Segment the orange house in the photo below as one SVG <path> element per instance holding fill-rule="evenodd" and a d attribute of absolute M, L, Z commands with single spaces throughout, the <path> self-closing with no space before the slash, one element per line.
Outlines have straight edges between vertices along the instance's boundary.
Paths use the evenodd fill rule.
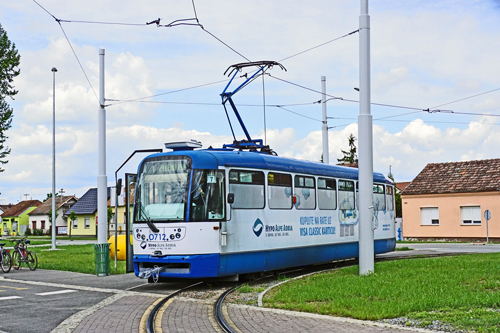
<path fill-rule="evenodd" d="M 401 192 L 403 219 L 403 237 L 427 240 L 439 239 L 469 241 L 485 241 L 488 235 L 489 241 L 500 241 L 500 159 L 491 159 L 475 161 L 428 164 L 406 188 Z M 491 217 L 488 223 L 484 215 L 488 209 Z"/>

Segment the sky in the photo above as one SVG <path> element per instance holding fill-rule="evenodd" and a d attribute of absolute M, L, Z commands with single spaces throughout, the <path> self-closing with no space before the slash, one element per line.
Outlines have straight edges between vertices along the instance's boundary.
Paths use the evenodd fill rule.
<path fill-rule="evenodd" d="M 0 22 L 21 55 L 20 74 L 13 83 L 19 92 L 14 101 L 8 101 L 14 110 L 13 126 L 7 133 L 11 153 L 0 177 L 0 204 L 16 203 L 28 199 L 44 200 L 52 190 L 52 172 L 53 66 L 59 71 L 55 74 L 56 154 L 56 190 L 80 197 L 91 187 L 97 187 L 98 162 L 97 129 L 99 82 L 99 48 L 105 49 L 106 142 L 107 146 L 106 168 L 109 186 L 114 186 L 115 172 L 136 149 L 164 148 L 164 143 L 195 139 L 202 142 L 203 147 L 219 147 L 234 140 L 219 96 L 229 81 L 224 72 L 230 65 L 248 61 L 272 60 L 280 62 L 286 69 L 274 68 L 232 97 L 252 138 L 262 138 L 281 156 L 318 162 L 322 156 L 321 109 L 321 76 L 326 76 L 326 91 L 329 96 L 342 98 L 327 101 L 330 163 L 334 165 L 341 156 L 341 149 L 348 150 L 348 135 L 358 137 L 359 93 L 359 26 L 360 2 L 339 0 L 280 1 L 276 0 L 192 0 L 134 1 L 0 0 Z M 500 144 L 500 23 L 500 0 L 370 1 L 371 97 L 372 102 L 374 170 L 387 174 L 391 171 L 397 181 L 410 181 L 429 163 L 452 162 L 497 158 Z M 198 19 L 200 26 L 182 25 L 169 27 L 144 24 L 159 18 L 162 26 L 180 19 Z M 125 172 L 134 173 L 145 154 L 137 154 L 117 174 L 121 179 Z M 243 132 L 232 115 L 232 123 L 237 139 L 243 139 Z M 238 75 L 229 90 L 243 81 Z M 117 24 L 97 24 L 84 22 L 121 23 Z"/>

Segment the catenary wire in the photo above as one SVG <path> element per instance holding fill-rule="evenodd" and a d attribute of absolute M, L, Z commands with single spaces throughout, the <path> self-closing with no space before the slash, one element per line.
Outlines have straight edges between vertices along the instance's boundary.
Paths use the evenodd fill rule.
<path fill-rule="evenodd" d="M 60 22 L 58 22 L 61 29 L 72 51 L 81 69 L 95 96 L 99 103 L 99 98 L 96 93 L 93 86 L 90 81 L 80 61 L 74 49 L 71 44 L 71 43 L 64 30 Z"/>
<path fill-rule="evenodd" d="M 359 30 L 356 30 L 349 33 L 331 40 L 318 45 L 303 51 L 290 56 L 282 59 L 277 62 L 282 62 L 289 59 L 302 54 L 320 47 L 328 44 L 335 41 L 359 32 Z"/>
<path fill-rule="evenodd" d="M 461 101 L 465 100 L 479 96 L 493 92 L 498 91 L 500 90 L 500 88 L 497 88 L 495 89 L 481 93 L 467 97 L 457 100 L 443 104 L 433 107 L 434 108 L 440 107 L 446 105 L 447 105 Z"/>

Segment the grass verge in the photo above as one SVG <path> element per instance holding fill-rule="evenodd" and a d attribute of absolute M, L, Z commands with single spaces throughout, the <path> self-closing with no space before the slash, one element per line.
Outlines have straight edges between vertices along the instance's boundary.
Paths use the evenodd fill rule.
<path fill-rule="evenodd" d="M 95 252 L 91 243 L 86 245 L 79 245 L 57 246 L 58 250 L 52 251 L 46 249 L 48 248 L 39 248 L 33 247 L 29 249 L 34 251 L 38 258 L 38 268 L 43 269 L 69 271 L 90 274 L 96 274 L 95 257 Z M 126 270 L 125 265 L 125 261 L 117 261 L 117 272 L 115 273 L 114 266 L 114 259 L 110 259 L 110 274 L 124 274 Z"/>
<path fill-rule="evenodd" d="M 424 327 L 436 320 L 458 329 L 481 332 L 500 332 L 500 253 L 404 260 L 375 263 L 375 273 L 367 276 L 359 276 L 359 266 L 345 268 L 292 281 L 272 290 L 264 299 L 264 306 L 293 310 L 348 317 L 366 320 L 379 320 L 405 317 L 420 327 Z"/>

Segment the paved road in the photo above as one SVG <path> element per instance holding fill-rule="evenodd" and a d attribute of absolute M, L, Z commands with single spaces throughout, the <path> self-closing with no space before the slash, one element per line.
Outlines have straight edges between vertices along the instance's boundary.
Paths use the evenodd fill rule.
<path fill-rule="evenodd" d="M 0 273 L 0 333 L 29 332 L 115 332 L 144 332 L 144 312 L 163 295 L 169 294 L 185 285 L 185 283 L 148 284 L 131 274 L 127 274 L 104 277 L 78 273 L 43 270 L 30 271 L 25 268 L 18 271 L 12 270 L 9 274 Z M 380 324 L 347 319 L 238 305 L 228 305 L 225 310 L 226 319 L 238 328 L 238 332 L 293 332 L 305 329 L 310 333 L 317 332 L 395 332 L 402 329 Z M 181 297 L 176 299 L 165 308 L 161 321 L 164 331 L 179 332 L 220 331 L 214 321 L 210 302 L 199 300 L 188 300 Z M 411 247 L 413 251 L 399 251 L 379 257 L 474 252 L 480 253 L 491 252 L 500 252 L 500 245 L 445 244 L 437 243 L 425 244 L 398 244 L 398 247 Z M 18 312 L 20 316 L 12 316 Z"/>

